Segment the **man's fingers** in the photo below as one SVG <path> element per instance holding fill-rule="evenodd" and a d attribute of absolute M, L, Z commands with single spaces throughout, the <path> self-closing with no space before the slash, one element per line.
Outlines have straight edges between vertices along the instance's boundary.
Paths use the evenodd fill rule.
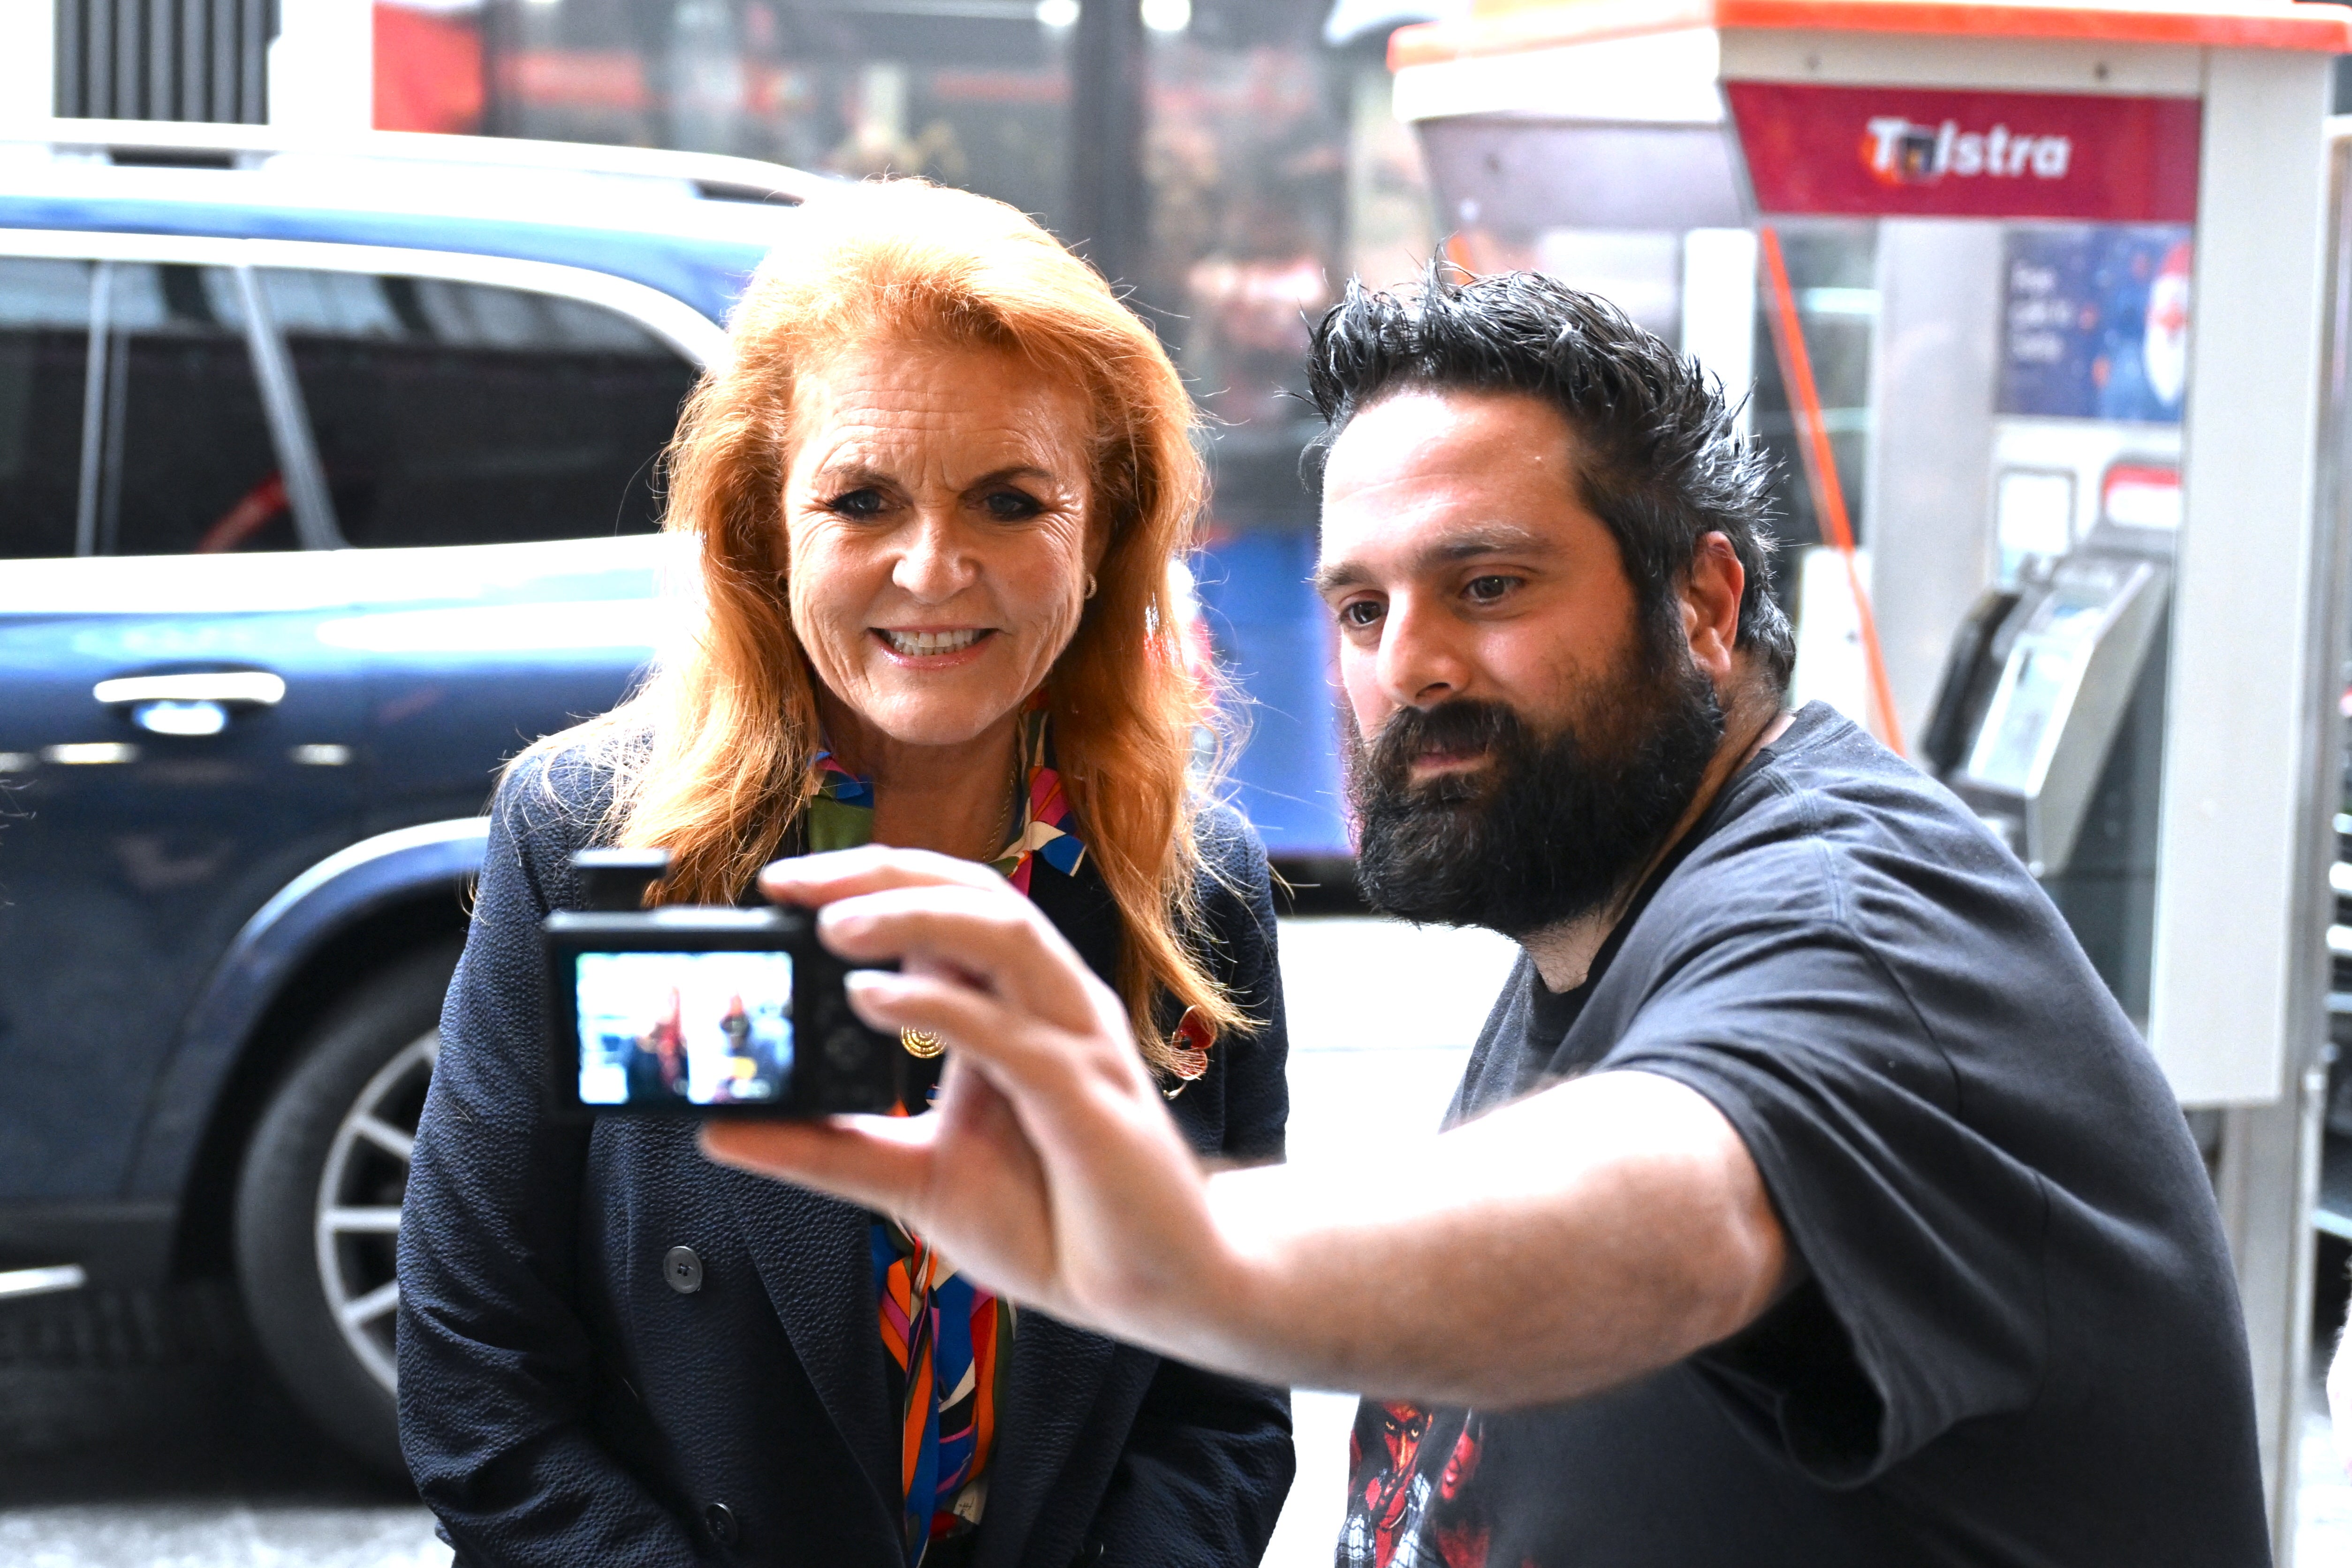
<path fill-rule="evenodd" d="M 1092 1021 L 1096 1004 L 1088 971 L 1069 945 L 1029 902 L 999 882 L 994 887 L 907 887 L 856 895 L 830 904 L 818 920 L 823 939 L 831 950 L 853 961 L 900 960 L 910 971 L 950 971 L 1065 1028 L 1085 1028 Z"/>
<path fill-rule="evenodd" d="M 985 866 L 930 852 L 897 849 L 880 844 L 777 860 L 762 870 L 759 881 L 762 893 L 772 900 L 816 908 L 845 897 L 902 887 L 952 886 L 984 889 L 992 883 L 1003 887 L 1003 878 Z"/>
<path fill-rule="evenodd" d="M 851 961 L 904 961 L 909 968 L 940 967 L 970 977 L 976 985 L 1018 998 L 1065 1027 L 1080 1028 L 1096 1009 L 1083 961 L 1034 904 L 988 868 L 932 853 L 869 847 L 774 862 L 762 873 L 761 886 L 773 897 L 820 906 L 819 931 L 827 947 Z"/>
<path fill-rule="evenodd" d="M 926 956 L 937 953 L 951 956 L 960 968 L 986 976 L 995 964 L 1036 954 L 1059 944 L 1048 940 L 1046 925 L 1028 901 L 1000 880 L 992 886 L 916 885 L 845 895 L 826 906 L 818 917 L 818 928 L 827 946 L 844 957 L 863 960 Z"/>
<path fill-rule="evenodd" d="M 1084 1038 L 1010 1009 L 982 992 L 941 977 L 861 971 L 848 976 L 845 988 L 853 1009 L 869 1026 L 887 1031 L 910 1028 L 936 1035 L 962 1064 L 1028 1094 L 1056 1102 L 1089 1085 L 1095 1075 L 1072 1073 L 1073 1059 L 1086 1049 Z"/>
<path fill-rule="evenodd" d="M 937 1130 L 932 1118 L 863 1116 L 809 1121 L 712 1120 L 703 1125 L 700 1146 L 708 1158 L 757 1174 L 813 1186 L 863 1206 L 894 1215 L 908 1215 L 919 1207 L 929 1178 L 930 1145 Z"/>
<path fill-rule="evenodd" d="M 1003 1038 L 1009 1027 L 1003 1008 L 985 993 L 940 976 L 853 971 L 845 977 L 845 991 L 855 1013 L 870 1027 L 886 1032 L 910 1028 L 938 1036 L 948 1044 L 961 1048 L 968 1042 L 982 1044 Z"/>

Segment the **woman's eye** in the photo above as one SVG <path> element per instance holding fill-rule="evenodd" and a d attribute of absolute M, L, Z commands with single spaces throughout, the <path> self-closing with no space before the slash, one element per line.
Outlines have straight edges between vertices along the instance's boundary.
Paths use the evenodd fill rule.
<path fill-rule="evenodd" d="M 1466 586 L 1465 592 L 1473 601 L 1482 603 L 1493 602 L 1507 594 L 1517 580 L 1507 576 L 1489 575 L 1472 580 Z"/>
<path fill-rule="evenodd" d="M 1020 521 L 1034 517 L 1042 510 L 1040 504 L 1033 497 L 1020 491 L 1008 489 L 990 493 L 983 499 L 982 505 L 991 517 L 1001 521 Z"/>
<path fill-rule="evenodd" d="M 839 515 L 854 518 L 869 518 L 879 516 L 886 507 L 885 498 L 878 490 L 869 487 L 847 492 L 825 503 L 826 508 Z"/>

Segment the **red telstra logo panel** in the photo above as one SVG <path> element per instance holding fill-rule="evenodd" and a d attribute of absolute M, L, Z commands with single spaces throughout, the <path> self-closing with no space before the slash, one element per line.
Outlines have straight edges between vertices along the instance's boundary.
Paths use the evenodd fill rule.
<path fill-rule="evenodd" d="M 1728 81 L 1724 84 L 1760 211 L 1767 214 L 1950 216 L 2181 224 L 2195 221 L 2201 106 L 2195 99 L 1855 87 Z"/>

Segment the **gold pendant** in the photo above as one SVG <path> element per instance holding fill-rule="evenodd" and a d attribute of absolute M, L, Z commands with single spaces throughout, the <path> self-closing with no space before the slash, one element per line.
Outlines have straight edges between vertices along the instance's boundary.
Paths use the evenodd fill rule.
<path fill-rule="evenodd" d="M 901 1029 L 900 1042 L 903 1048 L 909 1055 L 921 1060 L 929 1060 L 941 1055 L 945 1048 L 943 1040 L 935 1034 L 909 1027 Z"/>

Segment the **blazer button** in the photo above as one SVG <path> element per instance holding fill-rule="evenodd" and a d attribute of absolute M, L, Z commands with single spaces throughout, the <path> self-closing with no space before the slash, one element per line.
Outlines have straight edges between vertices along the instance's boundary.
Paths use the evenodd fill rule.
<path fill-rule="evenodd" d="M 663 1276 L 672 1289 L 681 1294 L 690 1294 L 698 1291 L 703 1283 L 703 1265 L 698 1254 L 690 1247 L 675 1246 L 666 1253 L 663 1263 Z"/>
<path fill-rule="evenodd" d="M 720 1546 L 731 1546 L 738 1539 L 738 1528 L 732 1512 L 723 1502 L 714 1501 L 705 1510 L 705 1519 L 712 1538 Z"/>

